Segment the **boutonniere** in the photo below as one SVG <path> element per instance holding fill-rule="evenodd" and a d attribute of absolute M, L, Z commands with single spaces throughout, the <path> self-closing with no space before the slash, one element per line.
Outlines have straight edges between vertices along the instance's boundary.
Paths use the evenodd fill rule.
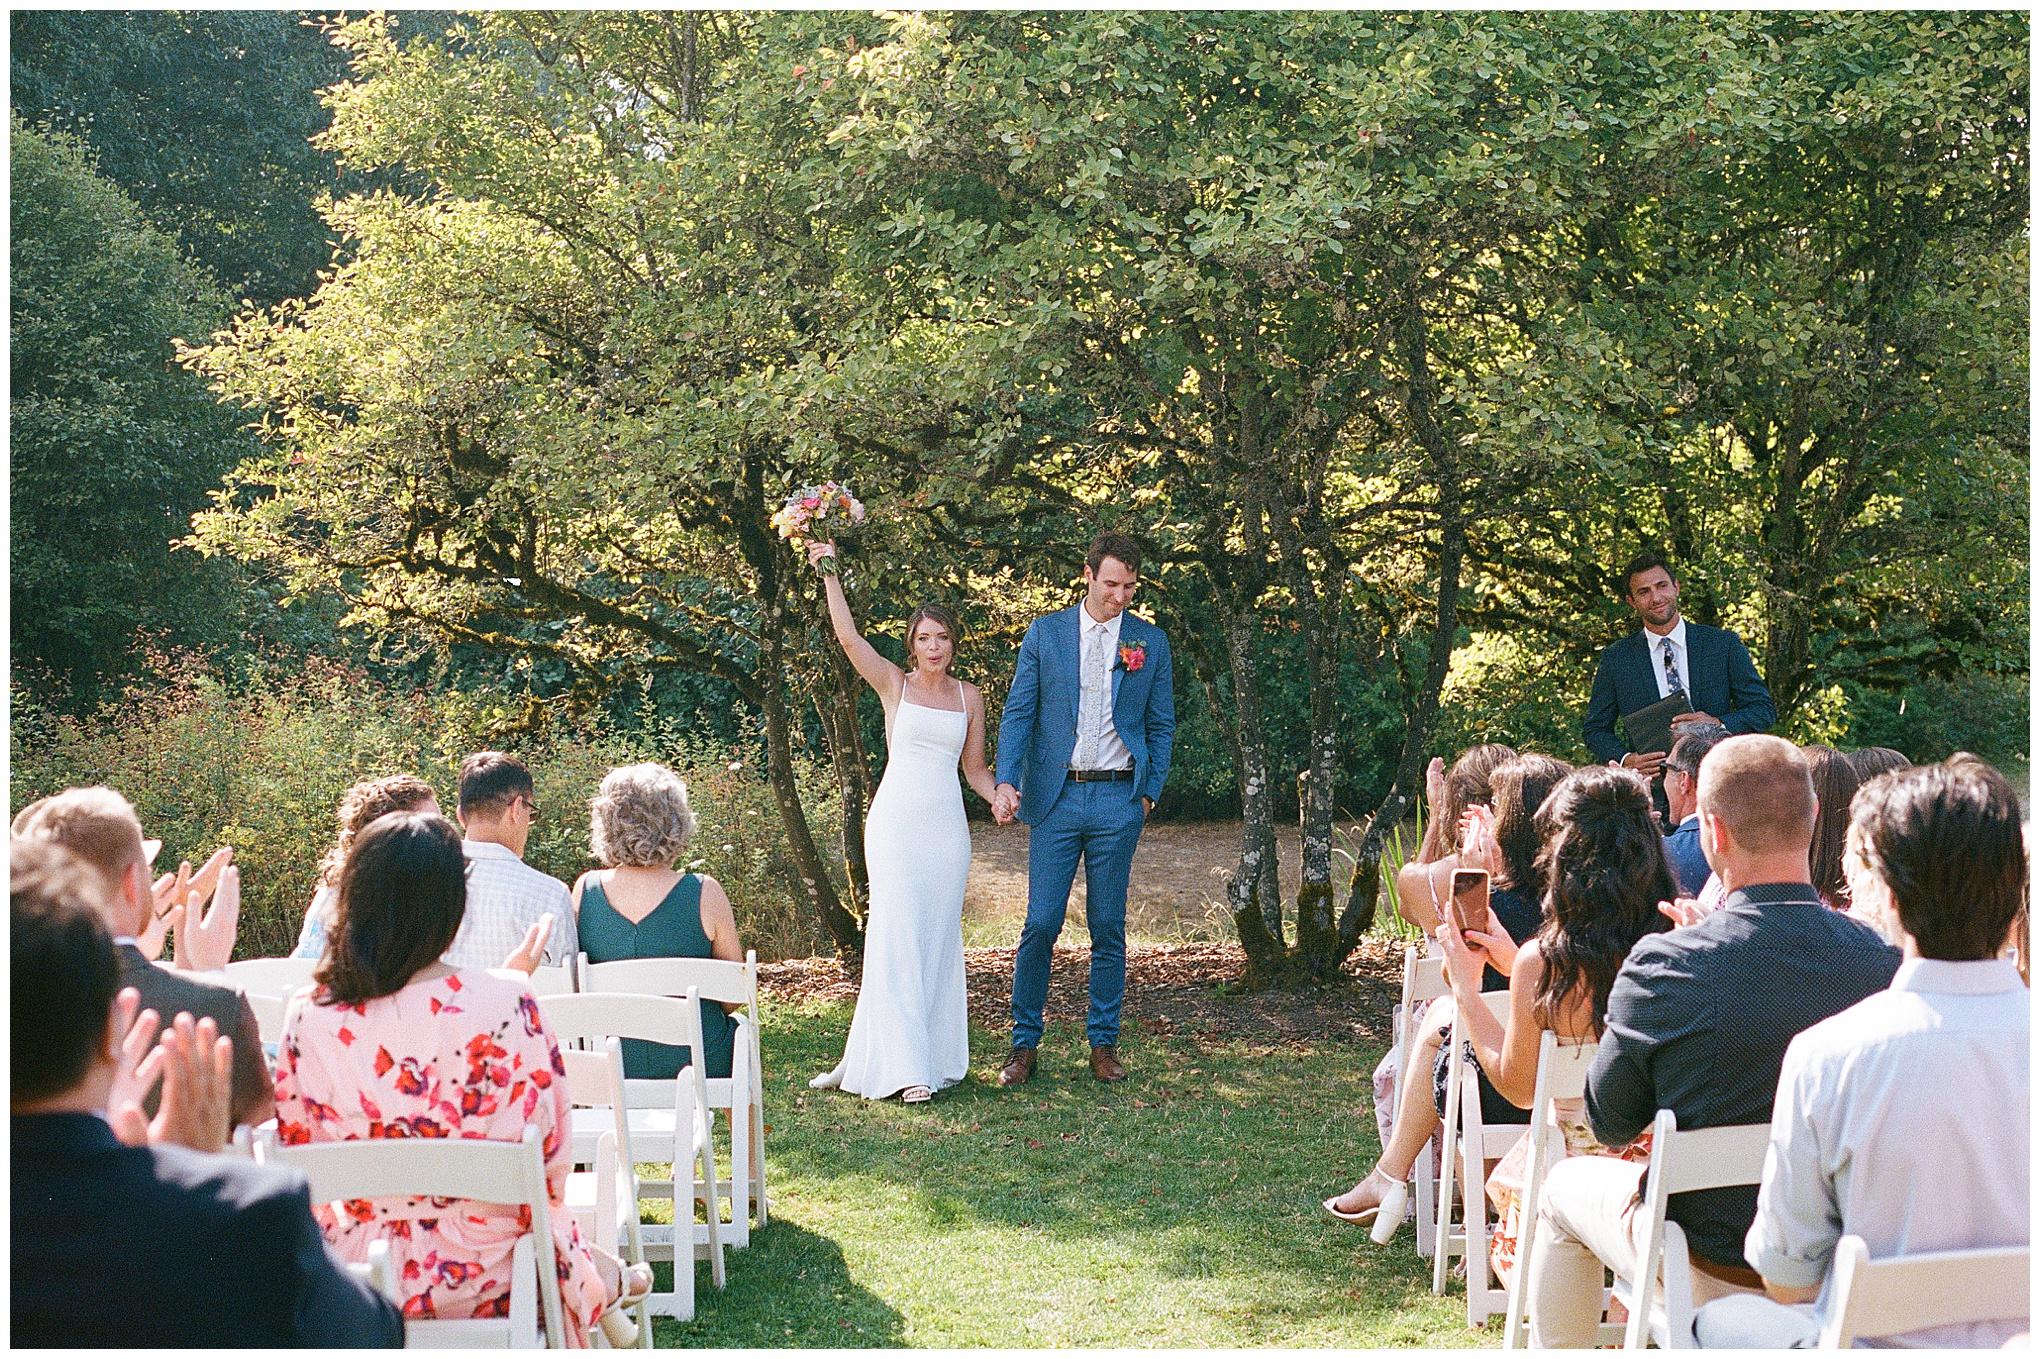
<path fill-rule="evenodd" d="M 1120 666 L 1129 673 L 1138 672 L 1145 664 L 1145 648 L 1137 644 L 1121 644 L 1118 651 Z"/>

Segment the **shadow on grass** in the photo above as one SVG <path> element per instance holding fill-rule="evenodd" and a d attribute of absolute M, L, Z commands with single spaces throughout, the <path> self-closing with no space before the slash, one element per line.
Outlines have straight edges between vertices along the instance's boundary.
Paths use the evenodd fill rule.
<path fill-rule="evenodd" d="M 764 1347 L 900 1347 L 906 1344 L 902 1314 L 867 1289 L 853 1282 L 842 1249 L 834 1240 L 783 1219 L 775 1219 L 754 1234 L 748 1249 L 727 1253 L 727 1289 L 715 1290 L 705 1261 L 696 1266 L 696 1317 L 687 1323 L 663 1317 L 654 1321 L 657 1348 L 711 1344 L 723 1348 Z M 667 1265 L 655 1265 L 661 1289 L 668 1285 Z"/>

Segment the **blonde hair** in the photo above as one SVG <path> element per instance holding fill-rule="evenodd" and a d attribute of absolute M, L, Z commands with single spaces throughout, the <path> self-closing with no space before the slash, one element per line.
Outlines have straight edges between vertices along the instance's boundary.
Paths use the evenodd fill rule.
<path fill-rule="evenodd" d="M 603 866 L 668 867 L 678 860 L 697 827 L 684 782 L 662 764 L 648 762 L 615 768 L 604 778 L 597 796 L 591 800 L 591 853 Z"/>

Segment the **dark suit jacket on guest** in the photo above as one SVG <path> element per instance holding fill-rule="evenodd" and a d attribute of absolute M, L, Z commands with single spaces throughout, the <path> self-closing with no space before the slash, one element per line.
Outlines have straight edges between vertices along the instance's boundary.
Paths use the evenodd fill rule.
<path fill-rule="evenodd" d="M 330 1254 L 311 1212 L 306 1181 L 300 1172 L 172 1146 L 129 1148 L 120 1143 L 104 1120 L 89 1113 L 50 1113 L 12 1118 L 11 1339 L 16 1346 L 174 1347 L 396 1347 L 402 1344 L 402 1317 L 392 1304 L 352 1279 Z"/>
<path fill-rule="evenodd" d="M 1744 644 L 1731 632 L 1686 621 L 1686 688 L 1693 709 L 1717 717 L 1731 734 L 1767 731 L 1775 719 L 1774 703 Z M 1601 655 L 1582 732 L 1585 743 L 1599 761 L 1619 760 L 1630 751 L 1617 726 L 1618 719 L 1659 701 L 1651 648 L 1641 630 L 1608 646 Z"/>
<path fill-rule="evenodd" d="M 166 1029 L 179 1012 L 189 1012 L 195 1021 L 209 1016 L 217 1022 L 219 1033 L 233 1041 L 233 1122 L 238 1125 L 260 1123 L 273 1107 L 273 1079 L 260 1043 L 259 1026 L 244 996 L 233 988 L 206 982 L 186 973 L 152 964 L 134 945 L 124 942 L 117 946 L 121 987 L 135 987 L 140 994 L 142 1008 L 155 1010 Z M 154 1117 L 158 1092 L 152 1092 L 145 1110 Z"/>

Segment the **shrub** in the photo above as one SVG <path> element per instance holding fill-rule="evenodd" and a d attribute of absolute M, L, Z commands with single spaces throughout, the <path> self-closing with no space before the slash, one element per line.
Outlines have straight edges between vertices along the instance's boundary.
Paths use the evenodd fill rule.
<path fill-rule="evenodd" d="M 13 694 L 11 811 L 67 785 L 106 783 L 130 797 L 149 834 L 165 840 L 160 867 L 201 859 L 219 844 L 233 844 L 243 877 L 243 906 L 236 957 L 273 956 L 290 950 L 317 884 L 317 863 L 332 841 L 339 795 L 358 778 L 409 770 L 433 784 L 451 814 L 459 760 L 469 751 L 496 744 L 486 733 L 498 715 L 487 699 L 393 689 L 346 665 L 315 660 L 284 675 L 259 667 L 232 687 L 191 657 L 154 657 L 159 684 L 129 692 L 81 717 L 56 713 L 17 686 Z M 747 749 L 714 748 L 657 723 L 624 734 L 594 719 L 561 724 L 510 747 L 532 767 L 541 814 L 525 857 L 568 883 L 589 867 L 587 804 L 609 767 L 651 758 L 667 763 L 687 782 L 700 825 L 686 867 L 716 876 L 732 898 L 741 937 L 765 959 L 828 951 L 828 941 L 795 887 L 775 804 Z M 824 768 L 800 768 L 801 793 L 817 826 L 831 825 L 834 795 Z"/>

